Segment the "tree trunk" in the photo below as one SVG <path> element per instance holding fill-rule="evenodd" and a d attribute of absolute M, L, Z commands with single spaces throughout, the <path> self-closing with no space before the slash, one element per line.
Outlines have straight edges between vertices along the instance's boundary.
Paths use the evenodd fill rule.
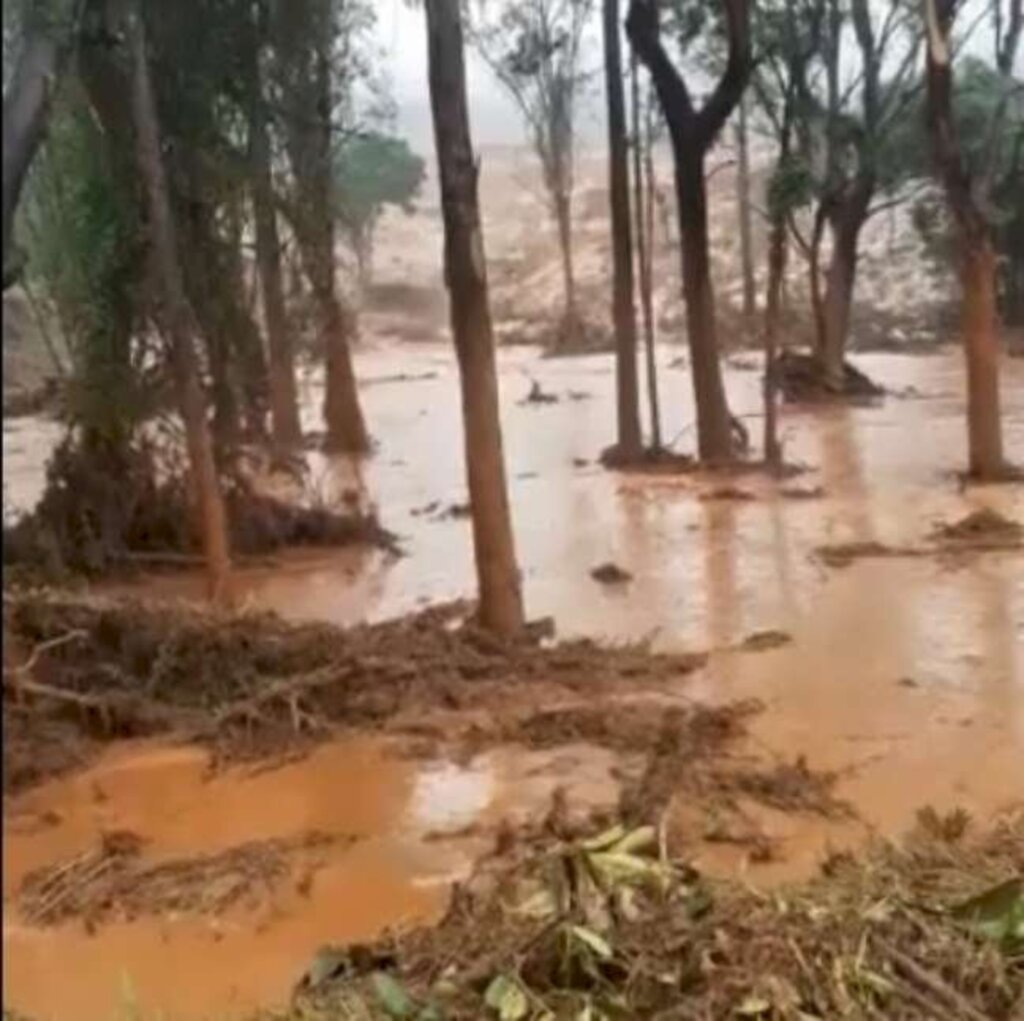
<path fill-rule="evenodd" d="M 683 284 L 697 421 L 699 458 L 704 462 L 730 462 L 734 455 L 730 412 L 727 403 L 719 358 L 713 293 L 710 272 L 708 220 L 703 156 L 686 147 L 680 138 L 673 137 L 678 213 L 680 226 Z"/>
<path fill-rule="evenodd" d="M 963 297 L 963 327 L 968 386 L 967 407 L 969 471 L 974 478 L 994 481 L 1005 474 L 1000 411 L 998 321 L 996 302 L 996 263 L 991 227 L 976 200 L 969 172 L 964 163 L 953 117 L 953 79 L 949 38 L 954 7 L 946 3 L 940 12 L 936 0 L 925 0 L 927 31 L 927 115 L 936 164 L 959 235 Z"/>
<path fill-rule="evenodd" d="M 569 195 L 559 186 L 553 200 L 563 279 L 564 307 L 562 321 L 559 334 L 558 347 L 565 349 L 577 349 L 583 344 L 583 330 L 576 299 L 571 219 L 571 205 Z"/>
<path fill-rule="evenodd" d="M 160 314 L 169 335 L 171 360 L 176 378 L 194 489 L 198 501 L 210 599 L 224 603 L 231 599 L 230 555 L 226 517 L 206 415 L 206 407 L 197 364 L 193 316 L 186 297 L 161 151 L 160 133 L 146 51 L 145 32 L 138 0 L 127 18 L 133 65 L 132 101 L 140 172 L 147 194 L 150 233 L 162 291 L 163 307 Z"/>
<path fill-rule="evenodd" d="M 733 424 L 727 405 L 718 352 L 710 263 L 706 185 L 704 174 L 705 157 L 741 98 L 752 67 L 749 0 L 723 0 L 729 50 L 723 72 L 703 105 L 697 109 L 686 84 L 661 43 L 658 6 L 650 0 L 631 0 L 626 29 L 633 47 L 650 72 L 669 130 L 673 151 L 681 245 L 683 283 L 697 416 L 698 450 L 704 462 L 728 462 L 734 459 Z"/>
<path fill-rule="evenodd" d="M 824 364 L 824 356 L 826 331 L 825 320 L 825 304 L 821 281 L 821 251 L 825 227 L 827 222 L 824 207 L 819 205 L 816 211 L 808 253 L 808 279 L 814 330 L 813 340 L 814 354 Z"/>
<path fill-rule="evenodd" d="M 757 311 L 756 302 L 756 288 L 752 239 L 752 223 L 748 142 L 747 108 L 745 99 L 741 99 L 738 106 L 738 119 L 736 129 L 736 140 L 738 160 L 737 175 L 737 204 L 743 292 L 743 314 L 748 323 L 752 323 Z"/>
<path fill-rule="evenodd" d="M 3 100 L 2 207 L 2 249 L 4 289 L 19 275 L 12 263 L 12 242 L 15 213 L 29 167 L 43 139 L 55 86 L 64 61 L 63 48 L 49 29 L 42 27 L 29 30 Z"/>
<path fill-rule="evenodd" d="M 613 297 L 612 308 L 616 342 L 617 442 L 618 454 L 626 459 L 638 457 L 642 448 L 639 408 L 636 321 L 635 312 L 626 126 L 621 54 L 618 0 L 604 0 L 603 20 L 606 93 L 608 110 L 609 174 L 613 267 Z M 638 125 L 634 119 L 634 150 L 638 144 Z"/>
<path fill-rule="evenodd" d="M 278 17 L 301 19 L 298 25 L 290 23 L 287 44 L 280 56 L 284 67 L 285 135 L 297 193 L 292 207 L 293 225 L 312 293 L 326 359 L 326 380 L 324 410 L 326 430 L 325 449 L 362 455 L 371 449 L 360 405 L 349 345 L 355 334 L 355 315 L 338 293 L 335 275 L 335 235 L 331 204 L 332 101 L 331 88 L 331 0 L 302 3 L 277 5 Z"/>
<path fill-rule="evenodd" d="M 501 635 L 519 631 L 525 619 L 515 552 L 502 445 L 497 376 L 477 187 L 477 170 L 472 149 L 467 108 L 463 44 L 459 0 L 426 0 L 429 82 L 445 232 L 445 276 L 449 292 L 451 325 L 460 371 L 466 463 L 479 594 L 479 623 Z"/>
<path fill-rule="evenodd" d="M 996 304 L 996 257 L 989 238 L 983 237 L 966 246 L 962 256 L 963 310 L 963 327 L 967 372 L 968 396 L 969 471 L 972 476 L 982 479 L 997 479 L 1004 471 L 1000 405 L 998 319 Z"/>
<path fill-rule="evenodd" d="M 251 186 L 257 262 L 263 310 L 269 349 L 269 391 L 273 444 L 279 451 L 299 445 L 302 438 L 296 385 L 293 341 L 285 304 L 280 254 L 281 248 L 273 196 L 270 143 L 262 81 L 259 76 L 259 52 L 257 48 L 253 55 L 250 108 L 249 142 L 252 182 Z"/>
<path fill-rule="evenodd" d="M 764 454 L 767 467 L 776 468 L 781 467 L 782 453 L 778 432 L 778 413 L 775 370 L 777 356 L 782 284 L 785 276 L 787 249 L 787 236 L 785 220 L 781 214 L 774 214 L 769 228 L 768 273 L 764 327 L 765 361 L 763 385 L 764 389 Z"/>
<path fill-rule="evenodd" d="M 827 276 L 823 308 L 824 339 L 820 357 L 826 383 L 837 392 L 842 392 L 845 378 L 844 365 L 856 275 L 860 232 L 866 219 L 871 190 L 857 188 L 849 198 L 844 200 L 830 218 L 833 242 L 831 259 Z"/>
<path fill-rule="evenodd" d="M 642 318 L 643 323 L 645 360 L 652 449 L 658 452 L 662 447 L 653 308 L 653 197 L 654 185 L 650 105 L 648 101 L 641 128 L 641 117 L 638 62 L 634 52 L 630 64 L 634 136 L 633 167 L 636 225 L 636 235 Z"/>
<path fill-rule="evenodd" d="M 264 85 L 260 70 L 260 53 L 266 32 L 265 10 L 262 4 L 256 9 L 256 22 L 250 48 L 249 85 L 249 152 L 252 181 L 251 185 L 257 261 L 263 310 L 269 349 L 269 389 L 273 444 L 280 451 L 300 444 L 302 438 L 296 385 L 293 340 L 285 304 L 280 254 L 281 250 L 276 211 L 274 206 L 270 143 Z"/>

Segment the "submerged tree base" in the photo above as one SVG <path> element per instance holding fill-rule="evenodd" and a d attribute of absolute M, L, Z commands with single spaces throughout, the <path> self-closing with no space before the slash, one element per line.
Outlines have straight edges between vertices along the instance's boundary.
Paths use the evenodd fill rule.
<path fill-rule="evenodd" d="M 139 564 L 194 564 L 201 560 L 201 543 L 195 527 L 188 475 L 179 458 L 157 444 L 141 441 L 117 446 L 89 445 L 71 433 L 56 449 L 48 469 L 44 494 L 35 510 L 3 530 L 4 566 L 51 576 L 74 574 L 93 576 Z M 225 500 L 232 550 L 241 555 L 260 555 L 291 546 L 314 545 L 335 546 L 364 543 L 398 552 L 395 537 L 382 528 L 373 514 L 353 507 L 342 513 L 321 506 L 294 504 L 255 491 L 240 470 L 224 475 Z"/>
<path fill-rule="evenodd" d="M 885 390 L 849 362 L 844 362 L 843 385 L 839 387 L 827 377 L 820 361 L 812 355 L 793 351 L 783 351 L 778 355 L 775 366 L 775 380 L 777 389 L 787 403 L 863 402 L 877 400 L 884 396 Z"/>

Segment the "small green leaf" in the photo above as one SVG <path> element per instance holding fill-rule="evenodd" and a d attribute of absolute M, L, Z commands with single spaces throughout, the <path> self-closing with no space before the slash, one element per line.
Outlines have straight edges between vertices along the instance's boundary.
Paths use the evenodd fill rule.
<path fill-rule="evenodd" d="M 753 996 L 749 996 L 735 1009 L 734 1013 L 741 1017 L 758 1017 L 768 1014 L 771 1010 L 771 1003 L 762 997 Z"/>
<path fill-rule="evenodd" d="M 583 926 L 575 925 L 569 928 L 573 936 L 585 945 L 599 957 L 603 960 L 610 960 L 614 955 L 614 951 L 607 941 L 597 933 Z"/>
<path fill-rule="evenodd" d="M 417 1007 L 401 983 L 388 974 L 377 972 L 372 977 L 372 981 L 376 995 L 382 1007 L 391 1018 L 399 1019 L 412 1018 Z"/>
<path fill-rule="evenodd" d="M 497 1013 L 501 1021 L 519 1021 L 529 1013 L 529 1003 L 525 994 L 518 981 L 500 973 L 490 983 L 485 993 L 485 1004 Z"/>
<path fill-rule="evenodd" d="M 580 846 L 587 851 L 603 851 L 613 846 L 627 835 L 627 831 L 620 823 L 599 834 L 582 842 Z"/>
<path fill-rule="evenodd" d="M 632 830 L 615 843 L 611 850 L 619 854 L 634 854 L 656 848 L 657 844 L 657 832 L 653 826 L 643 826 Z"/>

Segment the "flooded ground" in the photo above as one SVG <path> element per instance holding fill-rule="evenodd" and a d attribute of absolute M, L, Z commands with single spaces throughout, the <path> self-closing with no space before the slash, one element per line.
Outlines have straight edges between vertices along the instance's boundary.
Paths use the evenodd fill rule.
<path fill-rule="evenodd" d="M 751 866 L 727 850 L 703 863 L 715 870 L 745 867 L 752 882 L 770 882 L 812 869 L 828 846 L 861 839 L 869 828 L 897 835 L 924 802 L 986 814 L 1024 799 L 1024 562 L 1018 552 L 862 560 L 842 569 L 826 567 L 812 552 L 823 544 L 859 541 L 918 545 L 936 525 L 985 506 L 1024 520 L 1021 487 L 960 489 L 954 473 L 964 464 L 963 373 L 956 351 L 927 357 L 876 355 L 857 360 L 874 378 L 901 393 L 877 407 L 785 413 L 786 456 L 812 470 L 782 484 L 753 477 L 728 481 L 754 499 L 707 499 L 723 480 L 610 475 L 593 462 L 614 433 L 611 356 L 546 361 L 528 349 L 501 352 L 505 436 L 519 555 L 530 615 L 555 617 L 559 633 L 612 640 L 650 636 L 658 648 L 712 650 L 707 668 L 680 682 L 682 694 L 711 702 L 756 696 L 768 708 L 751 722 L 751 745 L 842 773 L 837 793 L 853 801 L 862 822 L 842 827 L 764 811 L 760 821 L 783 842 L 783 864 Z M 595 804 L 615 801 L 610 761 L 587 748 L 556 755 L 502 750 L 467 767 L 399 760 L 374 741 L 327 746 L 308 760 L 271 771 L 206 778 L 199 752 L 123 748 L 78 777 L 39 788 L 11 807 L 5 820 L 5 896 L 30 869 L 88 848 L 101 830 L 126 827 L 147 837 L 147 856 L 205 852 L 247 840 L 319 830 L 352 838 L 330 845 L 306 895 L 289 886 L 266 894 L 257 910 L 231 912 L 215 926 L 186 919 L 117 924 L 86 937 L 80 924 L 42 931 L 5 917 L 6 1002 L 58 1021 L 106 1021 L 122 998 L 122 973 L 146 1007 L 160 1007 L 169 1020 L 236 1016 L 257 1002 L 279 1002 L 318 945 L 371 935 L 383 925 L 437 912 L 448 879 L 465 871 L 490 839 L 477 828 L 452 841 L 425 839 L 432 831 L 495 826 L 504 816 L 544 812 L 556 783 L 577 784 L 576 798 Z M 403 543 L 407 556 L 343 552 L 287 556 L 279 566 L 239 572 L 246 603 L 298 620 L 352 621 L 391 617 L 428 602 L 472 594 L 473 576 L 468 521 L 443 512 L 465 500 L 457 379 L 448 348 L 405 345 L 363 350 L 358 357 L 367 418 L 380 445 L 377 456 L 357 470 L 348 462 L 311 458 L 315 484 L 324 494 L 358 485 Z M 7 499 L 22 506 L 37 494 L 48 436 L 24 419 L 4 435 Z M 688 373 L 668 365 L 679 350 L 662 351 L 666 435 L 691 448 L 693 414 Z M 1005 428 L 1010 457 L 1024 459 L 1024 361 L 1004 365 Z M 733 405 L 757 436 L 759 373 L 734 366 L 726 376 Z M 148 578 L 126 588 L 149 596 L 199 598 L 201 578 L 179 574 Z M 588 572 L 611 559 L 634 575 L 627 586 L 601 587 Z M 763 652 L 736 649 L 744 637 L 771 628 L 793 640 Z M 552 404 L 522 404 L 533 379 L 560 399 Z M 308 425 L 315 428 L 318 391 L 310 388 Z"/>

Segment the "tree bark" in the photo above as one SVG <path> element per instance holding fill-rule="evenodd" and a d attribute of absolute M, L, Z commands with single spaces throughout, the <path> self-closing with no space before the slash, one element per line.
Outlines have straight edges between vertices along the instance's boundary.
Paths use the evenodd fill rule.
<path fill-rule="evenodd" d="M 822 309 L 823 340 L 820 355 L 822 371 L 827 384 L 837 392 L 842 392 L 845 378 L 844 365 L 856 275 L 860 234 L 867 217 L 873 184 L 856 182 L 849 194 L 841 199 L 829 215 L 833 244 Z"/>
<path fill-rule="evenodd" d="M 738 118 L 736 128 L 736 139 L 738 163 L 737 170 L 737 204 L 743 295 L 743 314 L 748 323 L 752 323 L 757 311 L 756 290 L 752 241 L 752 221 L 747 112 L 746 101 L 741 97 L 738 107 Z"/>
<path fill-rule="evenodd" d="M 636 320 L 635 316 L 631 220 L 628 175 L 627 141 L 618 0 L 604 0 L 603 20 L 606 94 L 608 111 L 609 173 L 613 267 L 613 294 L 612 309 L 616 344 L 617 439 L 618 454 L 626 459 L 638 457 L 642 448 L 639 408 Z M 638 126 L 634 120 L 634 151 L 638 151 Z"/>
<path fill-rule="evenodd" d="M 572 350 L 581 347 L 583 340 L 583 332 L 576 297 L 570 198 L 563 190 L 558 189 L 553 200 L 563 279 L 564 307 L 558 342 L 560 348 Z"/>
<path fill-rule="evenodd" d="M 709 253 L 708 216 L 704 166 L 705 156 L 740 99 L 751 69 L 750 12 L 746 0 L 724 0 L 729 46 L 725 70 L 701 109 L 695 108 L 684 80 L 671 62 L 661 42 L 657 5 L 650 0 L 632 0 L 626 24 L 631 43 L 651 74 L 669 129 L 674 159 L 683 270 L 683 282 L 696 409 L 699 457 L 706 462 L 727 462 L 734 459 L 736 452 L 719 360 Z"/>
<path fill-rule="evenodd" d="M 479 623 L 500 634 L 511 634 L 522 628 L 524 617 L 519 572 L 517 568 L 502 444 L 497 376 L 477 187 L 477 167 L 473 154 L 467 109 L 463 41 L 459 0 L 426 0 L 430 95 L 441 190 L 441 202 L 445 233 L 445 276 L 449 292 L 451 325 L 460 372 L 466 464 L 479 595 Z"/>
<path fill-rule="evenodd" d="M 765 461 L 770 468 L 778 468 L 782 461 L 782 452 L 778 432 L 778 409 L 776 393 L 776 361 L 777 357 L 782 285 L 785 276 L 787 253 L 787 233 L 784 215 L 774 213 L 770 224 L 768 242 L 768 277 L 766 294 L 764 331 L 765 361 L 763 385 L 764 389 L 764 437 L 763 441 Z"/>
<path fill-rule="evenodd" d="M 306 19 L 297 29 L 291 25 L 290 40 L 293 48 L 284 52 L 286 108 L 284 118 L 287 147 L 297 190 L 292 209 L 292 222 L 310 284 L 326 361 L 326 380 L 324 410 L 326 433 L 325 446 L 329 451 L 362 454 L 370 451 L 370 442 L 360 406 L 350 346 L 356 332 L 355 315 L 338 293 L 335 275 L 335 232 L 330 200 L 331 180 L 331 29 L 329 0 L 312 0 L 308 3 L 283 5 L 278 9 L 280 18 L 298 17 Z"/>
<path fill-rule="evenodd" d="M 12 245 L 15 214 L 29 167 L 44 137 L 53 94 L 66 57 L 67 46 L 60 43 L 52 29 L 45 26 L 33 26 L 28 29 L 25 41 L 3 100 L 2 207 L 2 249 L 4 290 L 17 278 L 12 262 Z"/>
<path fill-rule="evenodd" d="M 171 359 L 178 389 L 194 488 L 199 508 L 210 598 L 217 602 L 231 601 L 231 568 L 226 516 L 216 468 L 196 354 L 194 318 L 186 297 L 161 150 L 160 134 L 146 50 L 145 32 L 139 2 L 135 0 L 126 20 L 133 63 L 132 102 L 140 172 L 146 191 L 151 239 L 162 290 L 162 307 L 159 314 L 169 336 Z"/>
<path fill-rule="evenodd" d="M 634 135 L 633 167 L 636 220 L 636 236 L 647 385 L 652 449 L 658 451 L 662 446 L 655 340 L 655 329 L 653 309 L 653 193 L 654 189 L 652 143 L 652 135 L 649 103 L 645 112 L 643 128 L 641 122 L 638 63 L 635 53 L 631 56 L 631 82 Z"/>
<path fill-rule="evenodd" d="M 249 56 L 249 154 L 251 173 L 251 191 L 260 289 L 269 350 L 269 391 L 273 444 L 279 450 L 295 447 L 302 441 L 296 382 L 293 339 L 285 305 L 280 253 L 281 249 L 273 191 L 268 115 L 260 66 L 260 54 L 266 31 L 264 5 L 259 3 L 255 11 L 256 20 Z"/>
<path fill-rule="evenodd" d="M 963 329 L 967 376 L 967 408 L 969 471 L 974 478 L 994 480 L 1005 474 L 1000 409 L 998 323 L 996 303 L 996 264 L 991 227 L 974 197 L 970 175 L 964 163 L 952 113 L 953 79 L 949 38 L 954 5 L 938 0 L 925 0 L 927 31 L 927 115 L 936 164 L 959 235 L 963 297 Z"/>

